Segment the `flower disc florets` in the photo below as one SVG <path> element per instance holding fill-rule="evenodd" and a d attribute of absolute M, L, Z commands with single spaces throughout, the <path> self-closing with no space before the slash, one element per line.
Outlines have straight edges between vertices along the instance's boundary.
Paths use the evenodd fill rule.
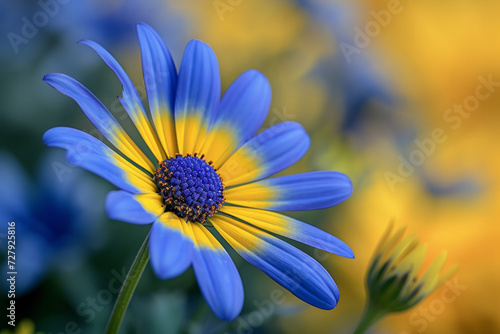
<path fill-rule="evenodd" d="M 159 194 L 164 198 L 165 208 L 165 212 L 172 212 L 187 221 L 196 221 L 202 223 L 209 217 L 216 213 L 224 201 L 222 180 L 213 167 L 203 159 L 203 156 L 199 157 L 195 154 L 194 156 L 188 155 L 184 156 L 178 155 L 169 158 L 161 162 L 154 175 L 154 181 L 158 188 Z"/>

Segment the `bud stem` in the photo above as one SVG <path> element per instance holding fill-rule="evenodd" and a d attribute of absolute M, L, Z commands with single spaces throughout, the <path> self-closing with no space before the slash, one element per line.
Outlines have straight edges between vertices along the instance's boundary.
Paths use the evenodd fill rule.
<path fill-rule="evenodd" d="M 366 308 L 362 317 L 358 325 L 353 334 L 362 334 L 364 333 L 377 322 L 384 317 L 387 313 L 385 310 L 376 305 L 369 303 Z"/>

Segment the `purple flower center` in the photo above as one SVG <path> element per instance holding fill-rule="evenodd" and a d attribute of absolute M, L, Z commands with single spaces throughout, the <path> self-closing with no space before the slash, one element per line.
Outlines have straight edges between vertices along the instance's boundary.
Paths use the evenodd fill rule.
<path fill-rule="evenodd" d="M 154 181 L 158 188 L 159 194 L 163 197 L 165 205 L 165 212 L 172 212 L 187 221 L 196 221 L 202 223 L 209 217 L 216 213 L 221 206 L 225 199 L 223 195 L 224 186 L 220 177 L 215 168 L 209 163 L 203 160 L 203 156 L 199 157 L 195 154 L 194 156 L 189 155 L 185 156 L 178 155 L 169 158 L 161 162 L 154 175 Z"/>

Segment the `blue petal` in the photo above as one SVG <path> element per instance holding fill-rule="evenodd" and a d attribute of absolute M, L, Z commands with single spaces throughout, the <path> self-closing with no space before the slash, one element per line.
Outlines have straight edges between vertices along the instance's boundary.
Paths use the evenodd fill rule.
<path fill-rule="evenodd" d="M 213 121 L 218 103 L 220 98 L 221 88 L 218 62 L 215 55 L 210 47 L 201 41 L 193 40 L 187 44 L 184 54 L 179 73 L 175 104 L 175 120 L 180 154 L 192 153 L 203 145 L 208 129 Z"/>
<path fill-rule="evenodd" d="M 239 76 L 227 90 L 221 100 L 220 106 L 216 118 L 216 123 L 230 123 L 238 128 L 236 132 L 240 135 L 241 140 L 245 141 L 252 137 L 260 128 L 266 119 L 271 102 L 271 87 L 266 77 L 261 73 L 255 70 L 249 70 Z"/>
<path fill-rule="evenodd" d="M 349 178 L 343 173 L 330 171 L 320 171 L 279 177 L 264 180 L 225 190 L 225 195 L 228 203 L 249 207 L 279 211 L 287 211 L 310 210 L 327 208 L 343 202 L 352 195 L 352 184 Z"/>
<path fill-rule="evenodd" d="M 50 73 L 44 76 L 43 80 L 51 86 L 63 94 L 75 100 L 89 119 L 103 135 L 105 135 L 108 140 L 113 141 L 115 133 L 110 131 L 118 126 L 118 123 L 114 117 L 98 99 L 89 90 L 76 80 L 62 73 Z"/>
<path fill-rule="evenodd" d="M 176 68 L 169 51 L 159 35 L 149 26 L 145 24 L 138 24 L 137 28 L 141 49 L 143 73 L 148 99 L 153 121 L 159 137 L 165 149 L 169 152 L 170 157 L 177 152 L 175 137 L 174 114 L 174 108 L 175 94 L 177 82 L 177 73 Z"/>
<path fill-rule="evenodd" d="M 98 99 L 84 86 L 74 79 L 66 75 L 59 73 L 51 73 L 44 76 L 43 80 L 51 86 L 63 94 L 75 100 L 85 114 L 95 127 L 116 147 L 122 152 L 145 169 L 154 171 L 155 169 L 151 162 L 135 144 L 125 132 L 121 126 L 114 117 Z"/>
<path fill-rule="evenodd" d="M 94 49 L 104 61 L 113 71 L 119 79 L 123 87 L 122 94 L 123 97 L 119 99 L 130 117 L 141 135 L 157 159 L 157 160 L 162 161 L 164 157 L 162 150 L 159 146 L 158 140 L 151 126 L 148 114 L 146 112 L 141 99 L 134 85 L 121 66 L 111 54 L 98 44 L 92 41 L 84 40 L 78 42 L 87 45 Z"/>
<path fill-rule="evenodd" d="M 121 189 L 134 193 L 156 192 L 156 187 L 152 181 L 152 178 L 131 164 L 96 138 L 84 132 L 71 128 L 59 127 L 50 129 L 43 135 L 43 141 L 47 146 L 62 148 L 67 150 L 66 158 L 71 164 L 85 169 L 102 177 Z M 53 165 L 54 169 L 61 168 L 61 166 Z"/>
<path fill-rule="evenodd" d="M 214 161 L 214 165 L 218 167 L 238 148 L 258 131 L 266 118 L 271 102 L 271 88 L 269 83 L 265 76 L 256 70 L 249 70 L 239 76 L 227 90 L 222 98 L 216 117 L 215 122 L 210 132 L 202 152 L 208 156 Z"/>
<path fill-rule="evenodd" d="M 316 227 L 293 218 L 270 211 L 232 206 L 224 206 L 220 211 L 244 221 L 269 232 L 284 236 L 291 239 L 301 242 L 305 244 L 331 253 L 350 258 L 354 258 L 353 252 L 344 242 L 332 235 Z"/>
<path fill-rule="evenodd" d="M 174 215 L 174 213 L 168 212 L 158 218 L 153 225 L 150 234 L 149 247 L 152 267 L 157 276 L 163 279 L 173 278 L 181 274 L 190 266 L 193 253 L 193 241 L 187 225 L 188 223 Z"/>
<path fill-rule="evenodd" d="M 140 112 L 145 113 L 140 96 L 139 95 L 133 84 L 121 66 L 108 51 L 98 44 L 92 41 L 85 40 L 81 40 L 79 43 L 87 45 L 94 49 L 104 61 L 113 71 L 116 74 L 123 86 L 123 97 L 129 107 L 126 109 L 136 115 Z M 141 108 L 139 110 L 135 109 L 134 106 L 138 106 Z M 130 116 L 133 118 L 138 116 Z"/>
<path fill-rule="evenodd" d="M 300 160 L 307 151 L 309 147 L 310 141 L 309 137 L 304 129 L 299 123 L 293 122 L 282 122 L 263 131 L 251 139 L 233 154 L 221 167 L 218 171 L 222 177 L 226 186 L 233 186 L 262 179 L 279 172 L 287 168 Z"/>
<path fill-rule="evenodd" d="M 163 199 L 158 193 L 142 194 L 134 194 L 124 191 L 111 191 L 106 198 L 106 210 L 110 218 L 134 224 L 149 224 L 156 220 L 164 211 Z"/>
<path fill-rule="evenodd" d="M 204 227 L 197 223 L 191 223 L 193 234 L 196 244 L 195 252 L 193 256 L 193 266 L 201 292 L 209 305 L 218 318 L 225 321 L 231 321 L 240 313 L 243 305 L 244 295 L 243 287 L 240 276 L 232 260 L 226 251 L 209 231 Z"/>
<path fill-rule="evenodd" d="M 328 272 L 313 258 L 285 242 L 261 230 L 239 221 L 218 215 L 210 219 L 214 226 L 229 244 L 247 261 L 263 271 L 278 283 L 287 289 L 299 298 L 316 307 L 323 309 L 331 309 L 335 307 L 339 298 L 339 291 L 334 281 Z"/>

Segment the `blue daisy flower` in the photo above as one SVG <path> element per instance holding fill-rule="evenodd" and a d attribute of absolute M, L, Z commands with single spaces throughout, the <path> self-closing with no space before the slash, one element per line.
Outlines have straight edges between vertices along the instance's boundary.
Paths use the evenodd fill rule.
<path fill-rule="evenodd" d="M 178 73 L 167 48 L 157 33 L 144 23 L 137 26 L 141 50 L 143 73 L 150 114 L 145 108 L 136 89 L 117 61 L 102 46 L 90 41 L 81 41 L 95 50 L 115 73 L 123 85 L 121 102 L 150 151 L 141 150 L 101 102 L 83 85 L 66 75 L 57 73 L 48 74 L 43 78 L 48 84 L 76 101 L 89 119 L 115 149 L 84 132 L 66 127 L 52 128 L 45 133 L 43 139 L 46 145 L 66 149 L 69 161 L 106 179 L 122 190 L 110 192 L 105 203 L 110 218 L 134 224 L 152 224 L 149 240 L 149 249 L 152 267 L 158 278 L 167 279 L 180 275 L 192 265 L 202 294 L 215 314 L 222 320 L 232 320 L 240 313 L 243 303 L 243 287 L 239 273 L 229 255 L 213 233 L 217 231 L 237 253 L 305 302 L 322 309 L 333 309 L 339 300 L 339 291 L 332 277 L 316 260 L 276 236 L 283 236 L 337 255 L 353 258 L 353 253 L 347 245 L 335 237 L 315 227 L 276 212 L 285 211 L 322 209 L 341 203 L 352 194 L 352 184 L 348 177 L 340 172 L 322 171 L 268 178 L 297 162 L 307 151 L 310 141 L 302 126 L 294 122 L 282 122 L 255 135 L 265 120 L 271 101 L 271 88 L 264 75 L 253 69 L 243 73 L 227 90 L 222 99 L 218 61 L 212 49 L 201 41 L 193 40 L 187 44 Z"/>

